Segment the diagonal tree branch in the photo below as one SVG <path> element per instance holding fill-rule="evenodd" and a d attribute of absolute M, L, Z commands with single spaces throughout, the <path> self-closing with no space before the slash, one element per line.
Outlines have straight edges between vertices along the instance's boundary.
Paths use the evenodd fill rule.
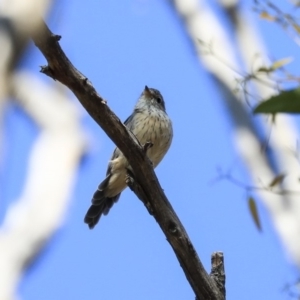
<path fill-rule="evenodd" d="M 138 190 L 143 192 L 138 195 L 146 206 L 151 208 L 151 212 L 166 236 L 167 240 L 171 245 L 188 280 L 198 299 L 213 299 L 215 300 L 224 299 L 215 282 L 206 272 L 184 228 L 166 197 L 158 181 L 150 162 L 138 141 L 135 137 L 123 124 L 114 113 L 110 110 L 105 101 L 96 91 L 89 80 L 73 66 L 62 50 L 58 42 L 60 36 L 54 35 L 49 29 L 46 24 L 43 23 L 39 32 L 33 36 L 34 43 L 38 47 L 45 57 L 49 65 L 42 68 L 41 72 L 49 76 L 67 86 L 75 95 L 86 110 L 124 154 L 128 160 L 132 168 L 135 175 L 135 180 L 134 185 L 139 187 Z M 130 180 L 132 186 L 132 180 Z"/>

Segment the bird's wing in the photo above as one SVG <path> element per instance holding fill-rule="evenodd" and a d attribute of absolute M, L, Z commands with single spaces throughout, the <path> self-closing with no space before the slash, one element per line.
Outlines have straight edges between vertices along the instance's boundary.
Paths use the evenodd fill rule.
<path fill-rule="evenodd" d="M 137 114 L 141 112 L 141 110 L 139 109 L 135 109 L 133 113 L 126 119 L 124 123 L 128 129 L 132 131 L 134 123 L 133 120 L 136 116 Z"/>
<path fill-rule="evenodd" d="M 124 126 L 125 124 L 127 128 L 129 129 L 131 128 L 129 128 L 131 126 L 133 118 L 134 118 L 134 113 L 132 114 L 124 121 Z M 128 126 L 129 124 L 129 127 Z"/>
<path fill-rule="evenodd" d="M 139 109 L 135 109 L 133 113 L 125 120 L 124 124 L 131 132 L 134 128 L 134 123 L 133 119 L 135 118 L 136 114 L 140 113 L 140 111 Z M 120 156 L 121 151 L 116 147 L 114 150 L 113 155 L 112 153 L 111 161 Z M 109 175 L 111 170 L 111 165 L 109 162 L 108 168 L 106 174 L 107 175 Z"/>

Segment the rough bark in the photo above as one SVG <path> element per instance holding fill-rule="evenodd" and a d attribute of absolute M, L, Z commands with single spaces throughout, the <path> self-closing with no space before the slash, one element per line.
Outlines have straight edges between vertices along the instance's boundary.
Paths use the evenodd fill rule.
<path fill-rule="evenodd" d="M 174 251 L 185 274 L 198 299 L 224 299 L 215 282 L 206 272 L 185 230 L 164 193 L 158 181 L 150 162 L 141 146 L 133 134 L 129 132 L 116 115 L 110 110 L 105 101 L 96 91 L 89 80 L 75 68 L 66 56 L 58 43 L 60 36 L 53 34 L 44 23 L 39 33 L 33 36 L 34 42 L 43 54 L 48 62 L 48 66 L 42 67 L 41 72 L 49 76 L 67 86 L 75 95 L 86 110 L 124 154 L 128 160 L 135 174 L 134 179 L 131 176 L 127 181 L 135 192 L 138 191 L 137 195 L 151 212 L 161 228 Z"/>

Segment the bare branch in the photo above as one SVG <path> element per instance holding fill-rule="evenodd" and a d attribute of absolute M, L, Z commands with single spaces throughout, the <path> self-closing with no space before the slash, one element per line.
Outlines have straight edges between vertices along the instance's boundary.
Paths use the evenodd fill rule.
<path fill-rule="evenodd" d="M 225 283 L 226 279 L 225 272 L 224 261 L 224 257 L 222 252 L 214 252 L 211 257 L 211 264 L 212 266 L 210 275 L 216 282 L 220 290 L 223 293 L 224 299 L 226 294 Z"/>
<path fill-rule="evenodd" d="M 70 88 L 87 111 L 125 155 L 129 162 L 135 175 L 135 183 L 143 192 L 142 199 L 145 204 L 150 203 L 153 215 L 165 234 L 167 239 L 171 245 L 196 295 L 200 299 L 224 299 L 216 284 L 210 277 L 205 270 L 185 230 L 164 193 L 159 183 L 149 160 L 147 157 L 143 148 L 132 134 L 109 108 L 104 100 L 96 91 L 87 78 L 76 69 L 65 55 L 58 43 L 58 36 L 54 35 L 44 23 L 39 33 L 34 35 L 33 39 L 36 45 L 44 55 L 48 62 L 48 66 L 42 68 L 42 72 Z"/>

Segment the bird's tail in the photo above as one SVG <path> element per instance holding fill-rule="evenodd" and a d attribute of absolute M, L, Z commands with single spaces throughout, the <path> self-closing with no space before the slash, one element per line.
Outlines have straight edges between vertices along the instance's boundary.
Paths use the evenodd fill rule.
<path fill-rule="evenodd" d="M 99 186 L 97 190 L 94 194 L 92 200 L 92 204 L 88 210 L 85 216 L 84 221 L 88 225 L 90 229 L 93 229 L 95 225 L 99 222 L 101 215 L 106 215 L 110 212 L 109 211 L 115 202 L 117 202 L 120 196 L 120 194 L 115 195 L 117 196 L 111 197 L 105 197 L 104 194 L 105 186 L 106 186 L 109 179 L 109 177 L 107 177 Z"/>

